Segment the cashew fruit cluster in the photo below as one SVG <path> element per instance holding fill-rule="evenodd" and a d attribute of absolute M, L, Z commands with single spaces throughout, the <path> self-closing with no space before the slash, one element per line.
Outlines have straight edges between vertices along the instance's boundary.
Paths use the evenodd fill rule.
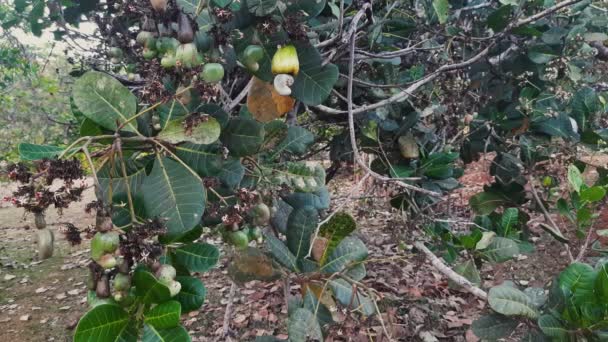
<path fill-rule="evenodd" d="M 176 274 L 176 270 L 173 266 L 164 264 L 160 266 L 156 272 L 156 276 L 158 280 L 169 288 L 170 293 L 171 297 L 175 296 L 180 292 L 181 288 L 181 284 L 175 280 Z"/>
<path fill-rule="evenodd" d="M 237 248 L 246 248 L 252 240 L 262 244 L 263 238 L 261 227 L 266 225 L 269 223 L 271 215 L 270 209 L 265 203 L 258 203 L 251 207 L 248 212 L 248 219 L 250 224 L 246 224 L 242 226 L 236 224 L 228 225 L 230 226 L 225 225 L 222 231 L 222 235 L 226 243 L 231 244 Z"/>

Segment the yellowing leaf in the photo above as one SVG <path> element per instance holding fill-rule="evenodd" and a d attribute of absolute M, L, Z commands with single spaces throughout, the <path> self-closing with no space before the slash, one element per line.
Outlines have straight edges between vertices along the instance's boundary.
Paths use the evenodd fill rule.
<path fill-rule="evenodd" d="M 279 95 L 274 88 L 272 84 L 263 81 L 253 76 L 253 82 L 248 94 L 247 103 L 247 107 L 257 121 L 264 122 L 268 122 L 281 117 L 291 110 L 294 106 L 296 100 L 288 96 Z"/>

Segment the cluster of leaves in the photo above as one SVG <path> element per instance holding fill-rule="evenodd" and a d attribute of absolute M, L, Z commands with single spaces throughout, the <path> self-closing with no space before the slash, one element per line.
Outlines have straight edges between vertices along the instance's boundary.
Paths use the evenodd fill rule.
<path fill-rule="evenodd" d="M 488 295 L 488 301 L 493 313 L 481 317 L 473 323 L 473 330 L 478 337 L 492 341 L 507 337 L 515 330 L 521 318 L 534 320 L 536 324 L 530 330 L 525 340 L 580 341 L 602 341 L 606 339 L 607 316 L 608 267 L 603 261 L 599 261 L 595 268 L 587 264 L 581 263 L 572 263 L 554 279 L 548 294 L 541 288 L 530 287 L 521 291 L 513 283 L 504 283 L 499 286 L 491 288 Z"/>

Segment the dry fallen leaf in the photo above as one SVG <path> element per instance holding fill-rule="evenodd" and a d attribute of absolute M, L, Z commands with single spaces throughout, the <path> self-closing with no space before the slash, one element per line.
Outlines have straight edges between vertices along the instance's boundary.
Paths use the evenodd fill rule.
<path fill-rule="evenodd" d="M 268 122 L 281 117 L 291 110 L 295 104 L 295 100 L 288 96 L 279 95 L 274 88 L 272 84 L 267 83 L 253 76 L 252 85 L 249 91 L 247 101 L 247 107 L 257 121 L 264 122 Z"/>

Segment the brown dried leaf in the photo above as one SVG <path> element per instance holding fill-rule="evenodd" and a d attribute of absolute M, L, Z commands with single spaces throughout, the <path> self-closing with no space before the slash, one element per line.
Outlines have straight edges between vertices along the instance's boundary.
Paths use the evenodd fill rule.
<path fill-rule="evenodd" d="M 291 110 L 294 106 L 296 100 L 288 96 L 282 96 L 277 93 L 273 85 L 265 82 L 253 76 L 252 85 L 249 91 L 247 101 L 247 107 L 257 121 L 264 122 L 268 122 L 281 117 Z"/>

